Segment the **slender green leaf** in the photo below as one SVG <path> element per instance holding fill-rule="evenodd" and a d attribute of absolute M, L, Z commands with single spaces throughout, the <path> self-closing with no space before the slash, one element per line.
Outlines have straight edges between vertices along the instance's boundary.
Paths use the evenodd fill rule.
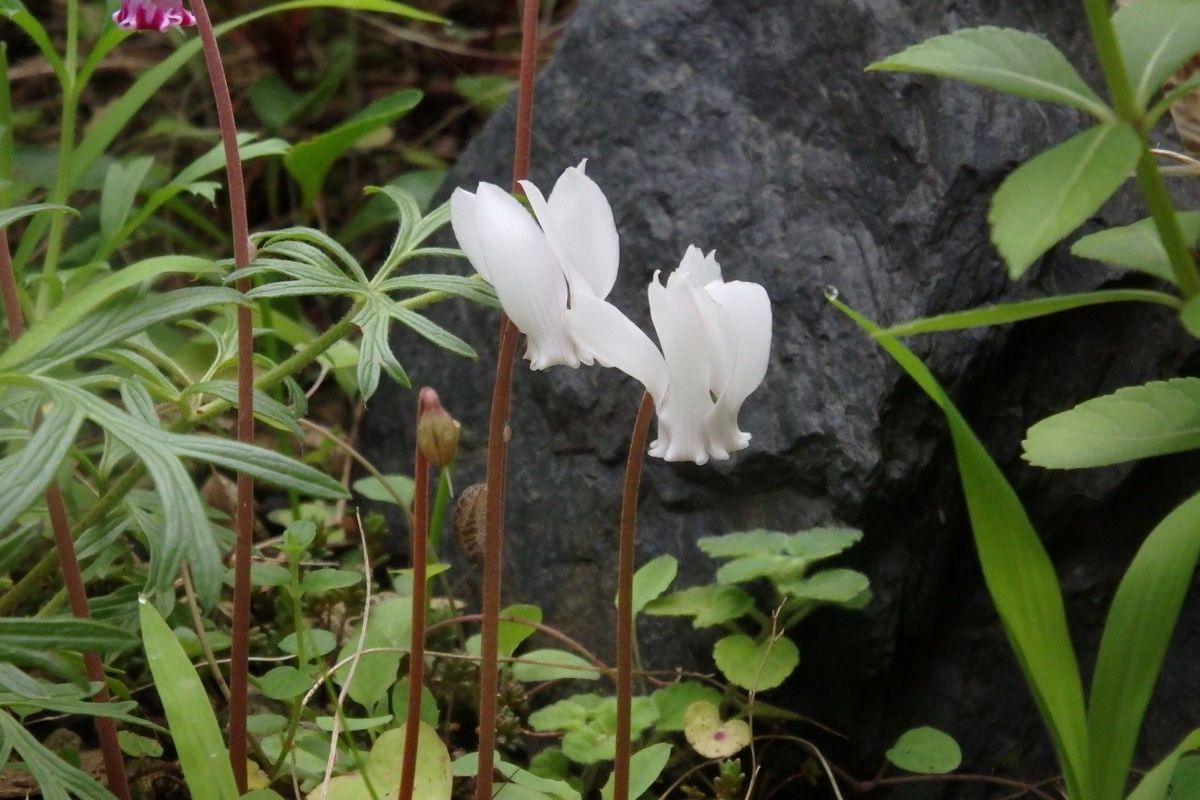
<path fill-rule="evenodd" d="M 153 605 L 144 601 L 139 604 L 139 615 L 144 646 L 150 671 L 167 719 L 185 781 L 194 800 L 237 800 L 239 796 L 230 762 L 210 700 L 203 684 L 176 637 Z"/>
<path fill-rule="evenodd" d="M 379 194 L 390 200 L 395 207 L 398 223 L 397 232 L 388 255 L 379 269 L 374 280 L 379 283 L 386 278 L 412 246 L 409 241 L 412 230 L 421 217 L 421 209 L 415 198 L 408 192 L 396 185 L 366 187 L 366 194 Z"/>
<path fill-rule="evenodd" d="M 96 621 L 72 618 L 0 618 L 0 647 L 18 647 L 36 649 L 64 649 L 72 651 L 90 650 L 100 652 L 120 652 L 137 643 L 136 637 L 122 629 Z"/>
<path fill-rule="evenodd" d="M 553 649 L 540 649 L 526 653 L 512 664 L 512 678 L 519 682 L 540 682 L 565 679 L 588 680 L 599 680 L 600 674 L 591 663 L 574 653 Z"/>
<path fill-rule="evenodd" d="M 1123 388 L 1112 394 L 1088 400 L 1072 409 L 1049 417 L 1031 426 L 1023 443 L 1025 459 L 1036 466 L 1064 469 L 1101 466 L 1170 453 L 1200 448 L 1200 378 L 1189 377 L 1153 382 L 1140 386 Z"/>
<path fill-rule="evenodd" d="M 1166 758 L 1144 775 L 1133 792 L 1128 796 L 1128 800 L 1167 800 L 1170 783 L 1180 759 L 1187 754 L 1200 748 L 1200 728 L 1191 732 Z"/>
<path fill-rule="evenodd" d="M 109 251 L 119 244 L 117 238 L 133 209 L 137 199 L 137 194 L 155 161 L 152 157 L 146 156 L 133 159 L 127 162 L 114 162 L 107 170 L 101 195 L 99 214 L 100 221 L 101 251 Z"/>
<path fill-rule="evenodd" d="M 871 65 L 866 69 L 921 73 L 962 80 L 991 89 L 1036 100 L 1060 103 L 1084 111 L 1103 121 L 1113 120 L 1113 112 L 1083 80 L 1059 50 L 1044 37 L 1013 29 L 986 26 L 961 30 L 926 40 L 884 60 Z"/>
<path fill-rule="evenodd" d="M 443 328 L 425 317 L 389 299 L 383 302 L 384 311 L 395 320 L 410 328 L 429 341 L 443 348 L 462 356 L 473 359 L 477 358 L 477 354 L 473 348 L 459 337 Z"/>
<path fill-rule="evenodd" d="M 993 197 L 989 214 L 992 240 L 1007 264 L 1011 278 L 1018 278 L 1043 254 L 1094 214 L 1131 174 L 1142 151 L 1141 138 L 1127 123 L 1106 123 L 1087 130 L 1047 150 L 1023 164 L 1010 174 Z"/>
<path fill-rule="evenodd" d="M 1161 280 L 1174 284 L 1176 279 L 1170 260 L 1164 249 L 1153 219 L 1147 218 L 1130 225 L 1112 228 L 1088 235 L 1077 240 L 1071 247 L 1071 254 L 1143 272 Z M 1185 242 L 1193 246 L 1200 238 L 1200 211 L 1176 212 L 1176 217 Z"/>
<path fill-rule="evenodd" d="M 1116 12 L 1112 20 L 1127 72 L 1135 90 L 1135 99 L 1140 109 L 1145 109 L 1159 87 L 1197 52 L 1197 44 L 1200 40 L 1200 5 L 1190 0 L 1141 0 Z"/>
<path fill-rule="evenodd" d="M 362 338 L 359 345 L 359 359 L 357 367 L 357 380 L 360 394 L 365 402 L 369 400 L 378 387 L 381 369 L 385 370 L 399 384 L 406 387 L 410 385 L 409 379 L 391 349 L 388 335 L 390 323 L 387 313 L 379 308 L 378 302 L 368 302 L 356 316 L 353 321 L 362 330 Z"/>
<path fill-rule="evenodd" d="M 86 800 L 116 800 L 115 796 L 84 772 L 62 760 L 38 741 L 23 725 L 4 711 L 0 709 L 0 741 L 16 750 L 25 766 L 33 776 L 43 800 L 66 800 L 71 796 Z"/>
<path fill-rule="evenodd" d="M 6 228 L 15 222 L 26 217 L 45 211 L 55 211 L 67 213 L 78 216 L 78 212 L 69 206 L 45 203 L 20 206 L 0 211 L 0 228 Z"/>
<path fill-rule="evenodd" d="M 1144 302 L 1162 305 L 1178 310 L 1182 304 L 1179 298 L 1162 292 L 1147 290 L 1125 290 L 1121 289 L 1062 295 L 972 309 L 913 320 L 895 325 L 883 331 L 883 335 L 898 337 L 929 333 L 1008 324 L 1089 306 L 1120 302 Z"/>
<path fill-rule="evenodd" d="M 45 491 L 53 479 L 74 440 L 83 420 L 83 415 L 76 409 L 64 404 L 54 406 L 24 447 L 16 454 L 0 461 L 0 530 L 5 529 Z"/>
<path fill-rule="evenodd" d="M 1200 495 L 1195 495 L 1171 512 L 1147 537 L 1120 583 L 1107 618 L 1096 663 L 1089 706 L 1089 726 L 1092 772 L 1092 791 L 1098 800 L 1119 800 L 1124 792 L 1144 715 L 1200 555 Z"/>
<path fill-rule="evenodd" d="M 1051 732 L 1071 797 L 1082 797 L 1088 774 L 1088 739 L 1082 684 L 1066 621 L 1064 606 L 1056 572 L 1018 497 L 993 460 L 925 365 L 896 339 L 882 335 L 877 325 L 837 301 L 831 301 L 876 340 L 943 411 L 950 427 L 976 545 L 985 581 L 1043 719 Z"/>
<path fill-rule="evenodd" d="M 314 136 L 296 144 L 284 158 L 285 167 L 300 185 L 304 204 L 309 205 L 313 202 L 333 162 L 346 151 L 366 135 L 406 115 L 421 99 L 423 93 L 412 89 L 407 89 L 377 100 L 353 117 L 329 131 Z"/>
<path fill-rule="evenodd" d="M 0 0 L 0 17 L 8 19 L 22 29 L 38 48 L 46 59 L 61 85 L 66 86 L 71 80 L 61 59 L 44 27 L 27 9 L 21 0 Z"/>
<path fill-rule="evenodd" d="M 646 563 L 635 572 L 633 579 L 632 613 L 636 615 L 642 611 L 648 603 L 658 598 L 668 589 L 675 578 L 678 570 L 678 561 L 671 555 L 662 555 Z"/>
<path fill-rule="evenodd" d="M 216 437 L 185 434 L 168 434 L 166 441 L 172 452 L 181 457 L 193 458 L 252 475 L 259 480 L 317 498 L 338 499 L 349 496 L 339 482 L 319 470 L 276 452 L 255 446 Z"/>
<path fill-rule="evenodd" d="M 389 293 L 396 291 L 437 291 L 466 299 L 494 308 L 500 307 L 494 291 L 487 283 L 477 276 L 466 276 L 431 274 L 418 275 L 393 277 L 382 282 L 378 287 L 381 291 Z"/>
<path fill-rule="evenodd" d="M 121 269 L 91 284 L 59 305 L 30 328 L 23 336 L 0 355 L 0 370 L 6 370 L 31 358 L 54 339 L 83 318 L 90 312 L 122 291 L 169 273 L 180 273 L 196 275 L 218 271 L 219 267 L 209 259 L 179 255 L 170 255 L 146 259 Z"/>
<path fill-rule="evenodd" d="M 302 431 L 292 410 L 259 389 L 253 389 L 253 408 L 255 417 L 266 424 L 278 430 L 287 432 L 297 437 L 302 437 Z M 180 395 L 209 394 L 236 405 L 238 401 L 238 389 L 236 381 L 228 380 L 215 380 L 188 385 Z"/>

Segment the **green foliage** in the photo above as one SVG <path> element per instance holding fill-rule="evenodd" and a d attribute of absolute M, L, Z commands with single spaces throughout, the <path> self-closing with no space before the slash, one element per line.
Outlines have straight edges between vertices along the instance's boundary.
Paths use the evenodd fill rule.
<path fill-rule="evenodd" d="M 1160 280 L 1175 283 L 1176 279 L 1169 256 L 1164 248 L 1153 219 L 1148 218 L 1129 225 L 1110 228 L 1082 237 L 1072 245 L 1071 252 L 1075 255 L 1142 272 Z M 1177 212 L 1176 218 L 1185 240 L 1190 242 L 1200 240 L 1200 211 Z"/>
<path fill-rule="evenodd" d="M 1071 409 L 1042 420 L 1029 429 L 1023 445 L 1025 459 L 1034 465 L 1051 468 L 1073 468 L 1102 466 L 1142 458 L 1200 448 L 1200 378 L 1177 378 L 1122 389 L 1113 394 L 1091 399 Z"/>
<path fill-rule="evenodd" d="M 629 768 L 629 797 L 637 798 L 647 792 L 666 767 L 672 753 L 672 746 L 664 741 L 639 750 L 631 756 Z M 601 800 L 612 800 L 614 793 L 614 785 L 612 775 L 601 789 Z"/>
<path fill-rule="evenodd" d="M 1113 113 L 1084 81 L 1062 54 L 1044 37 L 1016 30 L 994 27 L 982 27 L 960 30 L 950 34 L 934 37 L 869 66 L 867 70 L 879 70 L 921 73 L 962 80 L 987 88 L 1036 100 L 1060 103 L 1091 114 L 1102 121 L 1112 120 Z"/>
<path fill-rule="evenodd" d="M 929 727 L 922 727 L 906 731 L 886 754 L 888 760 L 894 765 L 905 771 L 922 774 L 943 774 L 951 772 L 958 768 L 962 759 L 961 749 L 953 738 L 939 730 Z"/>
<path fill-rule="evenodd" d="M 1162 84 L 1196 53 L 1196 43 L 1200 38 L 1200 6 L 1188 0 L 1140 0 L 1118 11 L 1112 19 L 1125 66 L 1132 85 L 1137 106 L 1144 109 Z"/>
<path fill-rule="evenodd" d="M 196 672 L 169 627 L 151 604 L 143 602 L 139 604 L 139 616 L 145 653 L 161 701 L 183 773 L 195 800 L 237 800 L 238 793 L 228 755 L 209 698 Z"/>
<path fill-rule="evenodd" d="M 326 791 L 319 790 L 309 795 L 309 800 L 371 800 L 375 798 L 396 796 L 400 786 L 401 777 L 400 770 L 406 734 L 406 725 L 381 734 L 372 747 L 364 770 L 359 773 L 340 776 L 331 780 Z M 434 729 L 424 723 L 419 722 L 415 779 L 412 800 L 450 800 L 452 785 L 451 760 L 448 752 Z"/>
<path fill-rule="evenodd" d="M 799 652 L 794 642 L 784 636 L 764 638 L 756 641 L 743 633 L 724 637 L 716 642 L 713 649 L 714 661 L 726 679 L 735 685 L 752 692 L 775 688 L 782 684 L 799 663 Z"/>
<path fill-rule="evenodd" d="M 564 735 L 561 742 L 562 751 L 572 760 L 585 765 L 612 759 L 615 751 L 616 715 L 616 699 L 595 694 L 577 694 L 538 710 L 529 715 L 529 725 L 536 731 L 562 731 Z M 631 737 L 636 738 L 653 725 L 660 714 L 653 701 L 645 697 L 634 697 L 631 708 Z"/>

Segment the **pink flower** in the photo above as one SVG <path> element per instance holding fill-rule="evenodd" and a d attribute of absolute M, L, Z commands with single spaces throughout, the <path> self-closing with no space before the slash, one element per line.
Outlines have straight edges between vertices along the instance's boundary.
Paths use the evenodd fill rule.
<path fill-rule="evenodd" d="M 124 29 L 165 31 L 172 27 L 190 27 L 197 23 L 192 13 L 183 7 L 182 0 L 122 0 L 120 9 L 112 16 L 117 26 Z"/>

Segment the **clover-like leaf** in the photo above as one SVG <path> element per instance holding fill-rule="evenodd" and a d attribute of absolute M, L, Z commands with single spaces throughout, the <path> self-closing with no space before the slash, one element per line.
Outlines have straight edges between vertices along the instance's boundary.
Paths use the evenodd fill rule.
<path fill-rule="evenodd" d="M 785 636 L 780 636 L 773 641 L 768 638 L 757 642 L 743 633 L 722 638 L 714 645 L 713 656 L 718 667 L 728 680 L 738 686 L 749 691 L 760 691 L 774 688 L 782 684 L 799 663 L 799 651 L 795 644 Z"/>
<path fill-rule="evenodd" d="M 751 731 L 749 726 L 744 720 L 731 720 L 722 722 L 717 705 L 707 701 L 699 701 L 690 705 L 684 716 L 684 731 L 687 741 L 698 754 L 706 758 L 729 758 L 751 742 Z"/>

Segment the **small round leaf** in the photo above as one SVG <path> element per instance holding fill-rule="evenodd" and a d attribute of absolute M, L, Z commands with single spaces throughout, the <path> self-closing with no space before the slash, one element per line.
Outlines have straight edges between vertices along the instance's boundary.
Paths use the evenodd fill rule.
<path fill-rule="evenodd" d="M 906 771 L 921 774 L 944 774 L 954 771 L 961 763 L 962 755 L 958 743 L 947 734 L 930 727 L 922 727 L 906 731 L 886 754 L 887 759 L 896 766 Z"/>

